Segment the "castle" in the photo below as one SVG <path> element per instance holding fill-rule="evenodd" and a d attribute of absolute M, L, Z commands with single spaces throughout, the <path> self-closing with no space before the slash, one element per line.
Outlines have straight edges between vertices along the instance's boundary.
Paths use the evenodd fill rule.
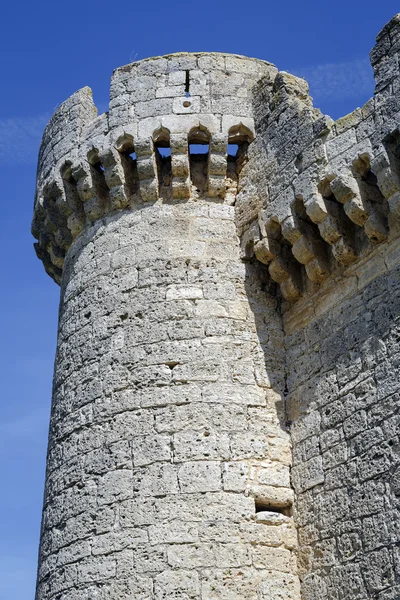
<path fill-rule="evenodd" d="M 75 93 L 57 109 L 46 128 L 40 150 L 33 227 L 37 253 L 50 276 L 62 287 L 36 600 L 400 600 L 399 310 L 400 306 L 400 15 L 396 15 L 380 32 L 370 56 L 377 84 L 373 99 L 336 123 L 313 107 L 306 82 L 264 61 L 220 53 L 182 53 L 142 60 L 117 69 L 112 76 L 109 112 L 98 116 L 88 87 Z"/>

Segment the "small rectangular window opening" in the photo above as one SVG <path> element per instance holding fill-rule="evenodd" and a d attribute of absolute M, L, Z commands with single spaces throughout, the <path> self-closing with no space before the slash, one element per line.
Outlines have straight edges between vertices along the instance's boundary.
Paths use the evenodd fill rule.
<path fill-rule="evenodd" d="M 270 512 L 282 514 L 289 517 L 293 515 L 292 509 L 292 505 L 280 506 L 274 505 L 264 502 L 261 500 L 255 499 L 255 512 L 257 513 L 267 511 L 265 512 Z"/>

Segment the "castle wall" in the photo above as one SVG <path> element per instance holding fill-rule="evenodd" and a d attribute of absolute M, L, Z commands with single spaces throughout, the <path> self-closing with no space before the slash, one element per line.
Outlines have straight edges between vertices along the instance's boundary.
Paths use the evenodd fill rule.
<path fill-rule="evenodd" d="M 365 106 L 335 122 L 313 107 L 305 81 L 280 72 L 273 82 L 261 80 L 255 88 L 254 109 L 257 137 L 249 149 L 249 161 L 243 170 L 236 208 L 244 261 L 257 259 L 266 265 L 281 294 L 284 329 L 288 420 L 291 425 L 293 452 L 292 481 L 296 497 L 295 520 L 299 528 L 299 571 L 303 599 L 394 599 L 400 596 L 398 484 L 399 447 L 398 430 L 399 408 L 398 395 L 399 233 L 400 169 L 399 116 L 399 35 L 400 19 L 397 15 L 379 34 L 371 57 L 376 79 L 376 94 Z"/>
<path fill-rule="evenodd" d="M 399 344 L 400 273 L 398 244 L 394 243 L 381 251 L 350 275 L 347 285 L 332 287 L 325 296 L 311 299 L 306 307 L 290 310 L 285 314 L 288 400 L 288 418 L 292 423 L 293 459 L 292 480 L 296 495 L 296 519 L 299 529 L 299 566 L 304 600 L 348 598 L 361 599 L 367 598 L 394 599 L 400 595 L 399 542 L 399 483 L 400 463 L 399 440 Z"/>
<path fill-rule="evenodd" d="M 64 267 L 50 437 L 37 600 L 61 599 L 196 598 L 209 599 L 282 597 L 293 599 L 299 598 L 293 549 L 297 541 L 292 517 L 264 511 L 273 506 L 290 508 L 294 496 L 289 484 L 290 447 L 283 414 L 283 336 L 275 301 L 256 286 L 257 277 L 240 263 L 232 207 L 207 201 L 155 206 L 108 217 L 79 238 L 69 250 Z M 256 514 L 255 499 L 266 509 Z M 268 355 L 269 369 L 264 365 L 264 351 Z"/>

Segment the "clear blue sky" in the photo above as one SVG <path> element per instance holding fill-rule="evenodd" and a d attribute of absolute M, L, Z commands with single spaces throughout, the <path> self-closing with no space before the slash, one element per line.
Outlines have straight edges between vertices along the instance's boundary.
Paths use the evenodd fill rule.
<path fill-rule="evenodd" d="M 400 8 L 393 0 L 363 4 L 341 0 L 333 2 L 255 0 L 222 2 L 218 0 L 189 1 L 115 2 L 72 0 L 66 2 L 21 0 L 7 3 L 2 12 L 0 31 L 2 92 L 0 96 L 0 167 L 2 206 L 0 318 L 1 322 L 0 355 L 1 374 L 0 383 L 0 600 L 33 600 L 42 497 L 54 351 L 56 339 L 58 288 L 46 275 L 33 250 L 30 229 L 37 152 L 42 130 L 55 107 L 80 87 L 88 85 L 93 89 L 96 104 L 103 112 L 107 106 L 109 81 L 113 69 L 136 59 L 179 51 L 224 51 L 262 58 L 273 62 L 282 69 L 308 78 L 315 105 L 334 118 L 346 114 L 364 103 L 373 94 L 373 79 L 367 56 L 378 31 Z"/>

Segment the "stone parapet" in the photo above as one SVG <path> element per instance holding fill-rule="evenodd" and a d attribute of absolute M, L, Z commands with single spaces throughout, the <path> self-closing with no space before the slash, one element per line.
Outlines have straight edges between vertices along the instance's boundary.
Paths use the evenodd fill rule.
<path fill-rule="evenodd" d="M 400 163 L 398 158 L 400 147 L 400 101 L 396 89 L 397 71 L 383 87 L 378 81 L 375 96 L 361 108 L 335 122 L 313 107 L 306 82 L 286 73 L 278 73 L 271 88 L 261 81 L 254 95 L 254 106 L 256 137 L 248 152 L 248 161 L 240 175 L 240 191 L 236 202 L 237 220 L 242 239 L 242 257 L 248 260 L 254 256 L 268 266 L 270 277 L 279 285 L 282 298 L 291 302 L 316 291 L 330 277 L 336 279 L 346 268 L 372 252 L 375 246 L 398 236 L 398 218 L 400 214 Z M 377 45 L 371 54 L 372 64 L 393 59 L 398 66 L 396 38 L 400 18 L 396 15 L 377 37 Z M 381 50 L 387 47 L 387 55 Z M 260 177 L 261 168 L 265 174 Z"/>
<path fill-rule="evenodd" d="M 37 240 L 36 250 L 49 274 L 59 283 L 65 255 L 73 240 L 95 221 L 115 211 L 149 203 L 185 200 L 194 194 L 223 199 L 232 182 L 228 170 L 228 144 L 251 142 L 255 135 L 251 89 L 260 78 L 273 78 L 278 70 L 273 65 L 259 60 L 224 54 L 179 54 L 143 60 L 120 68 L 114 72 L 111 83 L 110 111 L 97 117 L 89 88 L 80 89 L 57 109 L 45 131 L 40 152 L 34 217 L 32 231 Z M 192 145 L 208 150 L 204 155 L 189 152 Z"/>

